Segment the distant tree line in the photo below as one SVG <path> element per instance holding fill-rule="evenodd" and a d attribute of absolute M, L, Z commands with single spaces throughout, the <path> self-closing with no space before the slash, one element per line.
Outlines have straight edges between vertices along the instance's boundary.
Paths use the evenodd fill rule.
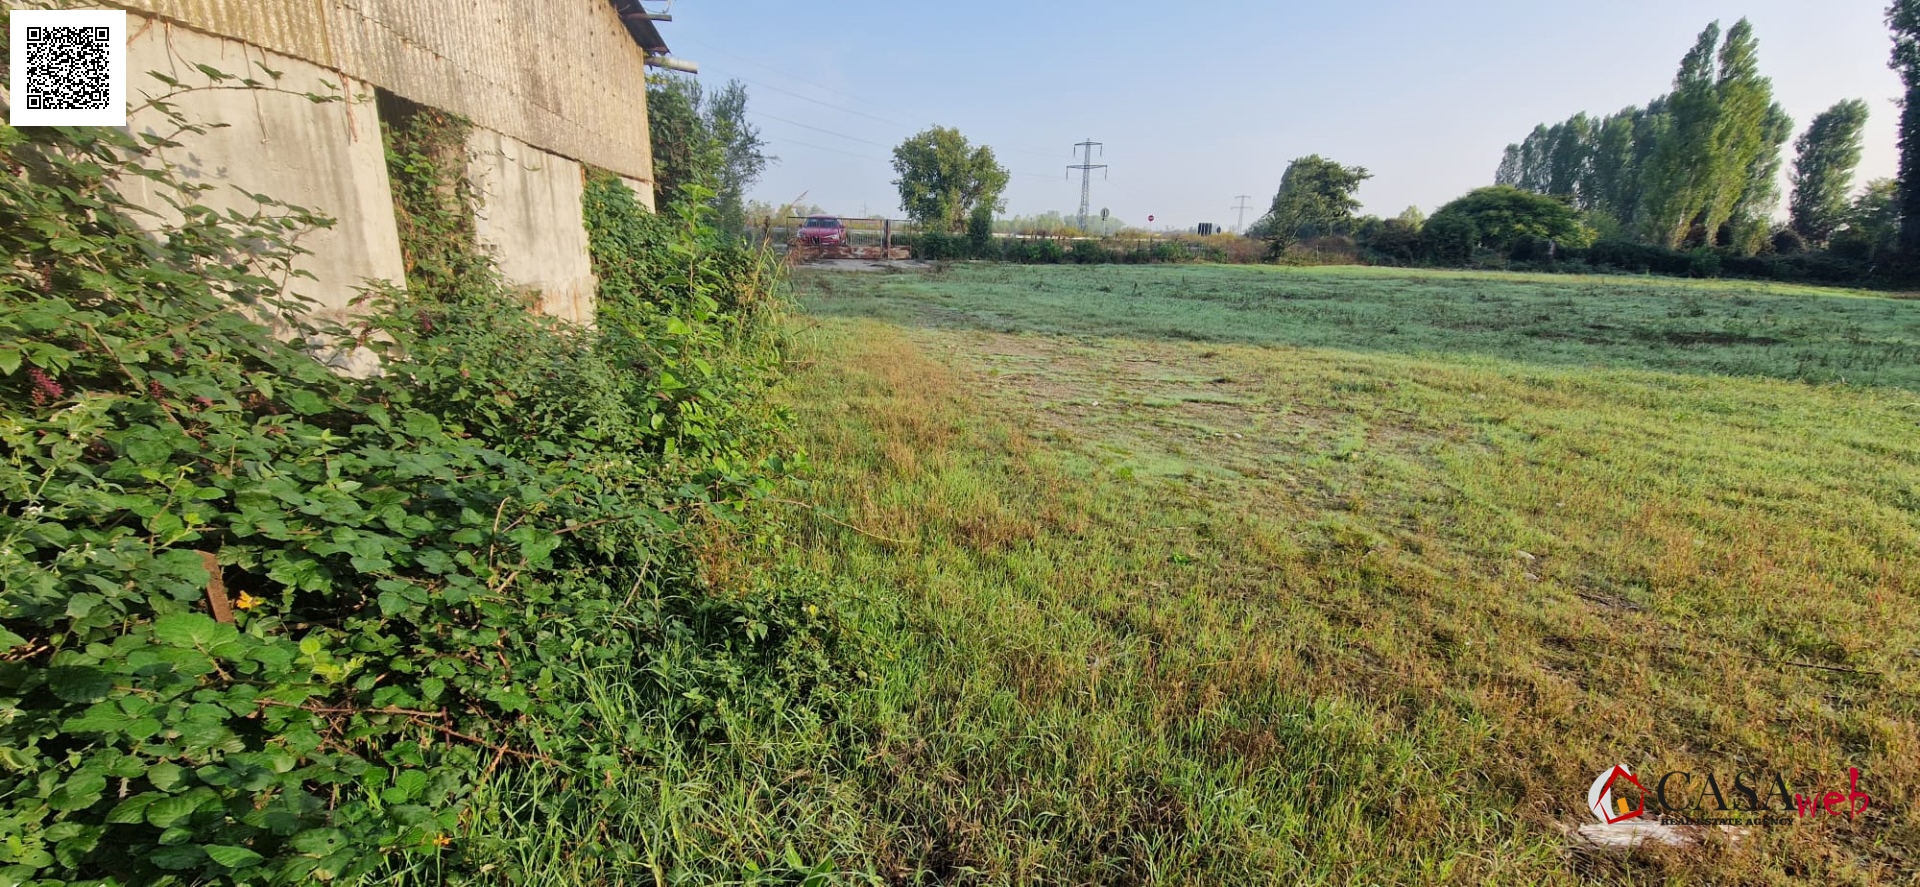
<path fill-rule="evenodd" d="M 1050 211 L 1045 213 L 1024 216 L 1018 215 L 994 221 L 994 232 L 1004 234 L 1045 235 L 1081 233 L 1077 213 Z M 1095 214 L 1089 216 L 1084 233 L 1096 236 L 1111 236 L 1128 231 L 1131 227 L 1128 223 L 1116 216 L 1101 217 Z"/>
<path fill-rule="evenodd" d="M 1582 113 L 1560 124 L 1540 126 L 1521 143 L 1509 146 L 1496 174 L 1496 183 L 1564 199 L 1606 235 L 1671 248 L 1714 246 L 1749 255 L 1762 251 L 1773 231 L 1772 214 L 1778 206 L 1782 148 L 1792 136 L 1794 122 L 1774 99 L 1771 81 L 1759 72 L 1758 43 L 1751 23 L 1742 18 L 1723 38 L 1718 22 L 1707 27 L 1681 62 L 1673 93 L 1598 119 Z M 1831 141 L 1845 141 L 1850 123 L 1855 142 L 1865 121 L 1863 103 L 1844 103 L 1824 116 L 1829 122 L 1815 147 L 1826 161 L 1821 177 L 1829 189 L 1848 185 L 1860 154 L 1829 149 Z M 1845 112 L 1858 108 L 1858 121 Z"/>
<path fill-rule="evenodd" d="M 1496 173 L 1497 184 L 1559 199 L 1576 210 L 1601 242 L 1631 243 L 1673 250 L 1716 249 L 1729 258 L 1827 252 L 1836 260 L 1910 268 L 1919 257 L 1920 213 L 1902 212 L 1916 198 L 1908 184 L 1920 185 L 1920 103 L 1913 100 L 1920 83 L 1920 0 L 1897 0 L 1886 13 L 1895 44 L 1892 64 L 1909 89 L 1901 126 L 1901 178 L 1855 185 L 1870 108 L 1863 100 L 1844 99 L 1817 116 L 1792 144 L 1793 163 L 1786 225 L 1773 224 L 1780 197 L 1777 184 L 1794 124 L 1773 99 L 1771 82 L 1759 73 L 1758 44 L 1751 24 L 1743 19 L 1722 37 L 1717 23 L 1707 28 L 1681 63 L 1672 93 L 1600 118 L 1581 113 L 1559 124 L 1538 126 L 1526 139 L 1507 148 Z"/>
<path fill-rule="evenodd" d="M 1543 124 L 1504 152 L 1491 187 L 1478 189 L 1425 216 L 1415 207 L 1392 219 L 1359 215 L 1358 191 L 1372 173 L 1316 154 L 1291 161 L 1267 211 L 1247 233 L 1266 242 L 1269 260 L 1614 269 L 1700 275 L 1723 274 L 1828 282 L 1920 274 L 1920 0 L 1894 0 L 1886 15 L 1895 45 L 1891 65 L 1907 87 L 1900 126 L 1900 178 L 1855 185 L 1870 108 L 1858 98 L 1838 101 L 1795 137 L 1795 123 L 1775 99 L 1772 82 L 1761 73 L 1758 36 L 1746 18 L 1723 32 L 1718 21 L 1705 28 L 1681 61 L 1672 92 L 1604 116 L 1581 113 L 1557 124 Z M 902 206 L 934 234 L 927 243 L 942 254 L 990 257 L 1007 251 L 988 247 L 993 232 L 1078 228 L 1059 214 L 995 222 L 1007 176 L 988 148 L 973 148 L 954 130 L 934 127 L 894 149 Z M 1778 184 L 1791 140 L 1793 155 L 1785 225 L 1774 222 L 1783 197 Z M 1074 260 L 1049 254 L 1013 260 Z"/>
<path fill-rule="evenodd" d="M 1357 216 L 1357 191 L 1370 173 L 1313 154 L 1291 162 L 1268 212 L 1249 233 L 1267 240 L 1270 257 L 1291 261 L 1350 260 L 1414 264 L 1620 269 L 1696 275 L 1722 274 L 1836 282 L 1920 270 L 1920 0 L 1896 0 L 1886 16 L 1894 37 L 1893 66 L 1909 89 L 1901 126 L 1901 178 L 1855 185 L 1869 109 L 1861 99 L 1842 100 L 1816 117 L 1799 136 L 1760 69 L 1758 38 L 1744 18 L 1723 33 L 1718 23 L 1707 26 L 1682 60 L 1670 94 L 1598 118 L 1585 112 L 1536 130 L 1504 152 L 1492 187 L 1477 189 L 1423 218 L 1415 208 L 1395 219 Z M 1793 156 L 1785 225 L 1774 222 L 1783 199 L 1778 184 L 1791 140 Z"/>

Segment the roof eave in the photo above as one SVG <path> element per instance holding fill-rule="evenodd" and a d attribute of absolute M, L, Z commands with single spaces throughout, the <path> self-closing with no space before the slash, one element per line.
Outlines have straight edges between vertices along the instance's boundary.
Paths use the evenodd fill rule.
<path fill-rule="evenodd" d="M 610 0 L 613 7 L 620 16 L 630 35 L 635 42 L 649 57 L 669 55 L 670 51 L 654 22 L 638 0 Z"/>

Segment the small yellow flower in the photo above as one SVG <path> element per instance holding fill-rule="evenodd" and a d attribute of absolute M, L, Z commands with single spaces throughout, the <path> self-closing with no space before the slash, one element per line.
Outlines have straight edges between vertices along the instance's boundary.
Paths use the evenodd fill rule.
<path fill-rule="evenodd" d="M 233 605 L 238 609 L 247 610 L 253 608 L 259 605 L 262 601 L 243 591 Z"/>
<path fill-rule="evenodd" d="M 443 849 L 451 845 L 452 841 L 450 836 L 443 834 L 434 837 L 432 841 L 435 846 Z"/>

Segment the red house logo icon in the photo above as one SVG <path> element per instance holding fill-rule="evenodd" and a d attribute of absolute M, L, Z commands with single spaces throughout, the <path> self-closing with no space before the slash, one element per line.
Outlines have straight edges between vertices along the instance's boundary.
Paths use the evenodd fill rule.
<path fill-rule="evenodd" d="M 1613 825 L 1641 817 L 1646 813 L 1645 799 L 1646 791 L 1637 778 L 1623 765 L 1618 765 L 1610 771 L 1602 773 L 1594 782 L 1588 793 L 1588 807 L 1604 824 Z"/>

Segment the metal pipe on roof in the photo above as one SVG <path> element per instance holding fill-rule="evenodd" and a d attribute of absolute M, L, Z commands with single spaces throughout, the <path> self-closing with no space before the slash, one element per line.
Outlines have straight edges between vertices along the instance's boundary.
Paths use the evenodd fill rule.
<path fill-rule="evenodd" d="M 685 59 L 664 55 L 648 56 L 645 63 L 648 66 L 697 75 L 700 71 L 697 62 Z"/>

